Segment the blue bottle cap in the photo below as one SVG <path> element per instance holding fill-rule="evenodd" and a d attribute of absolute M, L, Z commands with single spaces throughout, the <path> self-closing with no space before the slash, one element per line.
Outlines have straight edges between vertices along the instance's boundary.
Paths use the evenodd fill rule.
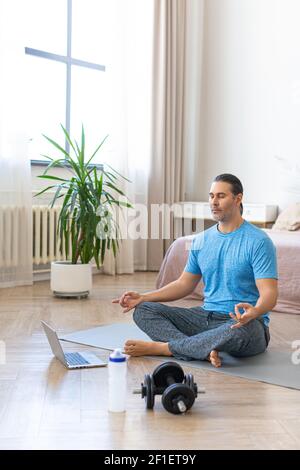
<path fill-rule="evenodd" d="M 125 362 L 126 360 L 126 356 L 122 353 L 121 349 L 116 349 L 110 354 L 109 359 L 112 362 Z"/>

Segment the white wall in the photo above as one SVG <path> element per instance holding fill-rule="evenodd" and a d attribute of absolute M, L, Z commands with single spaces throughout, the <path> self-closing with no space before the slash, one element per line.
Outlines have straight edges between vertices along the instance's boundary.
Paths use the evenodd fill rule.
<path fill-rule="evenodd" d="M 190 195 L 190 199 L 206 200 L 211 180 L 219 173 L 228 172 L 235 174 L 241 179 L 245 189 L 245 202 L 276 203 L 282 208 L 296 199 L 300 199 L 300 0 L 205 0 L 204 13 L 204 43 L 202 73 L 202 99 L 201 104 L 202 124 L 199 133 L 202 143 L 199 159 L 203 162 L 201 167 L 202 171 L 197 173 L 197 185 Z M 285 162 L 279 161 L 276 156 L 285 159 Z"/>
<path fill-rule="evenodd" d="M 184 111 L 185 127 L 186 131 L 184 137 L 185 154 L 188 163 L 185 169 L 185 200 L 194 200 L 198 192 L 199 186 L 198 175 L 203 174 L 203 161 L 199 157 L 201 152 L 202 138 L 199 129 L 202 128 L 204 116 L 202 116 L 202 90 L 200 85 L 202 80 L 203 45 L 204 33 L 203 23 L 204 7 L 204 0 L 188 0 L 186 3 L 186 43 L 185 48 L 186 52 L 185 71 L 185 94 L 184 99 L 185 107 Z"/>

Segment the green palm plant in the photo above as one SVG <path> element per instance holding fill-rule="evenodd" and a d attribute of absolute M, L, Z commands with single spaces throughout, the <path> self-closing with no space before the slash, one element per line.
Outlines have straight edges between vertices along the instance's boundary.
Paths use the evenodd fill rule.
<path fill-rule="evenodd" d="M 47 136 L 43 135 L 61 154 L 61 158 L 53 158 L 47 155 L 42 155 L 49 160 L 49 164 L 43 174 L 38 178 L 50 180 L 53 184 L 40 191 L 36 196 L 56 188 L 51 204 L 52 208 L 58 199 L 63 198 L 61 209 L 58 222 L 57 233 L 61 240 L 61 250 L 64 242 L 67 259 L 71 259 L 71 264 L 76 264 L 79 260 L 85 264 L 94 259 L 98 268 L 103 264 L 106 250 L 112 248 L 115 257 L 119 246 L 120 233 L 119 225 L 115 219 L 115 210 L 118 205 L 121 211 L 123 207 L 133 208 L 123 192 L 118 186 L 118 181 L 120 177 L 127 181 L 131 182 L 107 164 L 100 170 L 91 162 L 104 143 L 108 136 L 104 138 L 90 157 L 86 158 L 85 143 L 85 132 L 82 126 L 80 147 L 76 140 L 72 140 L 66 129 L 61 125 L 64 135 L 70 146 L 70 152 L 66 151 L 62 146 Z M 70 178 L 62 178 L 48 174 L 49 170 L 55 167 L 62 167 L 70 170 L 71 174 Z M 125 201 L 116 200 L 117 195 L 123 196 Z"/>

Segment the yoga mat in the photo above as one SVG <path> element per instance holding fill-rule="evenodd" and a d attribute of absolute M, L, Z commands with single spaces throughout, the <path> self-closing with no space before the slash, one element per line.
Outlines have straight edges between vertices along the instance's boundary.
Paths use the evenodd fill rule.
<path fill-rule="evenodd" d="M 151 339 L 133 323 L 116 323 L 113 324 L 75 332 L 67 335 L 59 336 L 59 339 L 62 340 L 81 344 L 108 350 L 113 350 L 117 348 L 123 348 L 125 342 L 129 339 L 137 339 L 151 341 Z"/>
<path fill-rule="evenodd" d="M 180 364 L 225 374 L 263 382 L 300 390 L 300 365 L 293 364 L 292 359 L 292 354 L 294 350 L 289 351 L 274 351 L 268 350 L 264 353 L 254 356 L 246 358 L 236 358 L 224 353 L 219 353 L 222 360 L 222 368 L 214 368 L 208 361 L 182 361 L 172 358 L 161 357 L 155 356 L 156 359 L 165 360 L 174 360 Z M 149 340 L 151 339 L 133 323 L 113 324 L 75 332 L 70 334 L 60 336 L 61 340 L 82 344 L 103 349 L 112 350 L 116 348 L 123 348 L 125 341 L 129 339 L 134 339 Z"/>

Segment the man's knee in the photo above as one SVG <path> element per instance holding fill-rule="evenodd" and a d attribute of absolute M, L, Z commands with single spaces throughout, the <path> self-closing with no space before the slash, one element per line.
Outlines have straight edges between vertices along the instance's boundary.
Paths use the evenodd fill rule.
<path fill-rule="evenodd" d="M 256 355 L 258 352 L 262 352 L 265 348 L 264 346 L 263 335 L 261 331 L 261 326 L 253 321 L 239 328 L 231 329 L 230 334 L 230 339 L 224 350 L 235 356 L 240 357 L 244 355 L 248 355 L 248 352 L 254 350 Z"/>
<path fill-rule="evenodd" d="M 140 304 L 136 306 L 134 311 L 133 314 L 133 319 L 138 325 L 139 320 L 144 319 L 147 315 L 148 314 L 153 311 L 153 306 L 154 302 L 141 302 Z"/>

